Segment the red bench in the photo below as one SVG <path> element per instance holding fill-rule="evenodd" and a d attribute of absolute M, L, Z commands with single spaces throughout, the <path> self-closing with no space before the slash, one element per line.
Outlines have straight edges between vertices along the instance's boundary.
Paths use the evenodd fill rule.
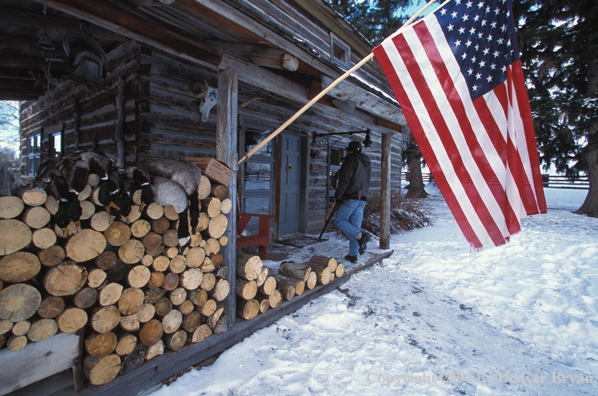
<path fill-rule="evenodd" d="M 237 230 L 236 232 L 237 236 L 236 241 L 236 249 L 249 246 L 259 245 L 259 257 L 263 260 L 267 260 L 267 249 L 270 239 L 270 220 L 276 217 L 272 215 L 252 214 L 238 212 Z M 243 231 L 252 217 L 259 217 L 259 226 L 257 235 L 245 236 L 241 235 Z"/>

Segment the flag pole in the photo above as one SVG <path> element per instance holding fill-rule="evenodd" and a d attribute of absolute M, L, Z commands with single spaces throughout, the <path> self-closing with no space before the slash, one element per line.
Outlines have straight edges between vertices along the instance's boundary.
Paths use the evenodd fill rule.
<path fill-rule="evenodd" d="M 240 165 L 259 150 L 300 116 L 308 109 L 350 75 L 360 68 L 374 57 L 374 53 L 373 52 L 359 62 L 334 81 L 315 97 L 305 105 L 283 124 L 238 161 L 238 165 Z M 431 5 L 437 1 L 435 0 L 430 0 L 426 5 L 412 16 L 398 31 L 399 32 L 404 28 L 408 26 Z"/>

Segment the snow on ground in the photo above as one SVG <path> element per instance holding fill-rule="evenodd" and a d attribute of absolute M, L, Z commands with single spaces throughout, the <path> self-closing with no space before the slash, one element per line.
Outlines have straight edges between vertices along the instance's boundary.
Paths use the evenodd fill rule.
<path fill-rule="evenodd" d="M 395 395 L 449 395 L 458 394 L 481 395 L 527 394 L 558 395 L 598 395 L 598 220 L 570 213 L 581 205 L 587 191 L 546 189 L 549 213 L 524 218 L 521 233 L 512 237 L 509 244 L 472 253 L 438 191 L 425 203 L 432 216 L 433 226 L 394 236 L 391 241 L 394 254 L 380 264 L 355 275 L 339 289 L 312 301 L 296 312 L 257 332 L 223 353 L 213 365 L 189 372 L 170 385 L 162 387 L 153 396 L 220 395 Z M 322 254 L 345 256 L 348 243 L 334 233 L 327 233 L 330 241 L 310 247 Z"/>

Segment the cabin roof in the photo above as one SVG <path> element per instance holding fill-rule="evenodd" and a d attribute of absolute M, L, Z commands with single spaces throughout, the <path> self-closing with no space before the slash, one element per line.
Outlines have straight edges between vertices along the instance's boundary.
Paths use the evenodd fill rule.
<path fill-rule="evenodd" d="M 350 46 L 354 63 L 367 55 L 372 50 L 370 43 L 323 0 L 292 0 L 271 2 L 266 0 L 109 0 L 100 2 L 84 0 L 50 0 L 43 2 L 31 0 L 1 0 L 0 5 L 0 82 L 0 99 L 23 100 L 35 100 L 44 93 L 43 87 L 34 85 L 35 76 L 43 76 L 45 70 L 58 79 L 73 72 L 75 67 L 66 55 L 62 42 L 65 32 L 79 31 L 82 21 L 90 27 L 93 37 L 107 53 L 124 42 L 133 39 L 145 45 L 209 67 L 218 67 L 224 56 L 248 63 L 247 53 L 255 49 L 276 49 L 286 51 L 298 59 L 299 65 L 297 71 L 277 70 L 284 77 L 307 84 L 312 80 L 319 80 L 324 76 L 336 78 L 345 71 L 330 59 L 330 38 L 331 33 Z M 394 102 L 391 91 L 377 64 L 371 62 L 365 74 L 352 79 L 352 83 L 388 102 Z M 37 44 L 44 33 L 54 43 L 55 51 L 42 50 Z"/>

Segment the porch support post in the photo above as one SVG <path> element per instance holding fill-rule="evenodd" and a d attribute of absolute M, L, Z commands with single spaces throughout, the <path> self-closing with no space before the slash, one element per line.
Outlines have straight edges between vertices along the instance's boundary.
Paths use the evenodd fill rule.
<path fill-rule="evenodd" d="M 380 224 L 380 236 L 379 245 L 380 249 L 390 249 L 390 215 L 391 193 L 390 189 L 391 185 L 391 133 L 383 133 L 381 137 L 382 152 L 381 153 L 381 201 Z"/>
<path fill-rule="evenodd" d="M 236 322 L 236 296 L 235 292 L 236 270 L 236 208 L 238 160 L 237 149 L 237 123 L 238 83 L 238 74 L 236 70 L 231 68 L 226 68 L 218 73 L 218 97 L 216 143 L 216 159 L 220 160 L 233 169 L 233 175 L 229 184 L 230 198 L 233 206 L 227 216 L 229 225 L 224 235 L 228 238 L 228 243 L 223 247 L 222 252 L 224 262 L 228 267 L 227 277 L 230 287 L 230 291 L 226 303 L 226 310 L 229 326 Z"/>

